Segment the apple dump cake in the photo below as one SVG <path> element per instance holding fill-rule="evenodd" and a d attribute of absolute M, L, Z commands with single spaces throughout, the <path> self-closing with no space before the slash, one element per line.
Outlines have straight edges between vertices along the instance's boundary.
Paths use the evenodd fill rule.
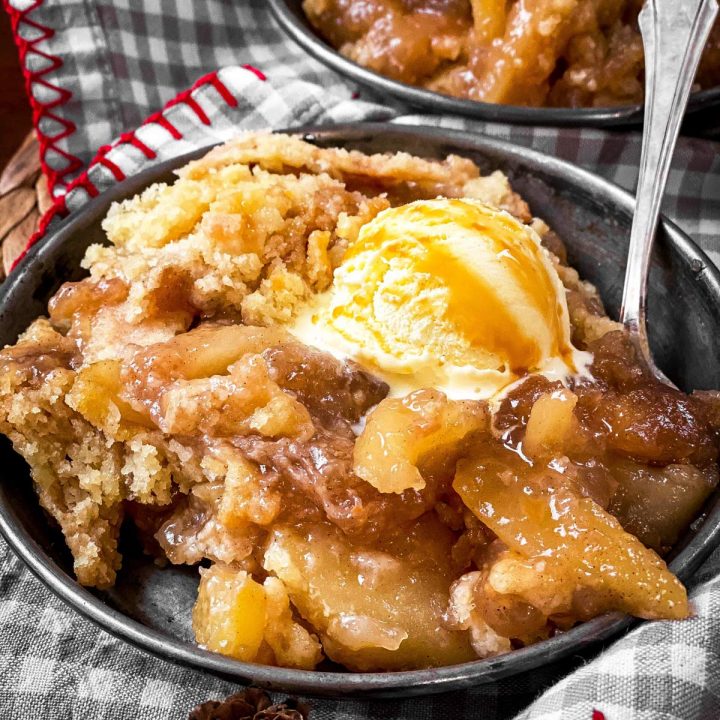
<path fill-rule="evenodd" d="M 199 565 L 199 590 L 191 621 L 199 645 L 245 661 L 308 669 L 328 658 L 356 671 L 408 669 L 461 663 L 534 643 L 612 609 L 645 618 L 686 618 L 690 612 L 685 590 L 662 561 L 718 482 L 717 460 L 720 401 L 713 391 L 685 395 L 652 379 L 620 326 L 607 317 L 595 290 L 568 265 L 563 243 L 528 207 L 499 171 L 483 177 L 474 162 L 455 156 L 433 161 L 402 153 L 378 155 L 317 146 L 293 136 L 249 133 L 182 167 L 174 184 L 159 184 L 111 208 L 103 226 L 110 244 L 90 246 L 83 261 L 89 277 L 60 287 L 47 313 L 0 355 L 0 427 L 29 465 L 41 505 L 58 522 L 73 556 L 78 582 L 103 589 L 112 585 L 121 566 L 118 539 L 122 523 L 131 524 L 158 562 Z"/>
<path fill-rule="evenodd" d="M 528 106 L 594 107 L 642 102 L 644 65 L 643 48 L 637 20 L 643 0 L 304 0 L 303 8 L 309 20 L 325 40 L 352 61 L 393 79 L 449 95 L 479 101 Z M 720 24 L 715 24 L 696 77 L 698 89 L 720 85 Z"/>

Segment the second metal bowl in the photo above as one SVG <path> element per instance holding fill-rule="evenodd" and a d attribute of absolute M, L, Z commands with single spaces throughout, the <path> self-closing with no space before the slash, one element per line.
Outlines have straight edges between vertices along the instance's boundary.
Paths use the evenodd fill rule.
<path fill-rule="evenodd" d="M 488 121 L 528 125 L 567 126 L 636 126 L 641 123 L 643 111 L 640 105 L 582 108 L 525 107 L 482 102 L 450 96 L 388 78 L 364 67 L 346 58 L 319 36 L 308 20 L 302 8 L 302 0 L 268 0 L 269 6 L 280 25 L 294 40 L 312 56 L 339 73 L 369 88 L 381 97 L 392 96 L 408 105 L 435 113 L 457 114 Z M 720 86 L 697 92 L 692 95 L 687 110 L 688 116 L 708 111 L 708 120 L 717 122 L 709 111 L 720 105 Z M 704 117 L 702 123 L 692 123 L 689 132 L 703 134 Z"/>

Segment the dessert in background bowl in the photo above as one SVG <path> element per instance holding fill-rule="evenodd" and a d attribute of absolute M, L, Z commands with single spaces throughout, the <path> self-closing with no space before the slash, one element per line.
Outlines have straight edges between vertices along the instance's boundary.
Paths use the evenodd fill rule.
<path fill-rule="evenodd" d="M 634 0 L 406 0 L 303 0 L 302 8 L 318 33 L 344 56 L 366 68 L 394 80 L 450 96 L 490 103 L 539 107 L 599 108 L 643 103 L 643 49 L 636 19 L 643 2 Z M 697 89 L 709 89 L 720 85 L 720 25 L 716 25 L 710 37 L 696 77 Z"/>
<path fill-rule="evenodd" d="M 475 162 L 456 156 L 431 161 L 404 153 L 370 155 L 314 145 L 289 135 L 248 135 L 184 167 L 173 185 L 157 185 L 111 209 L 104 224 L 111 245 L 89 247 L 84 264 L 91 276 L 60 288 L 48 312 L 0 355 L 0 424 L 30 466 L 41 503 L 62 528 L 80 583 L 101 588 L 112 585 L 121 562 L 117 542 L 121 523 L 134 524 L 158 561 L 202 566 L 192 627 L 205 648 L 250 662 L 310 670 L 325 656 L 352 670 L 399 670 L 456 664 L 511 651 L 551 637 L 611 609 L 649 618 L 685 618 L 689 612 L 685 590 L 662 561 L 717 484 L 718 399 L 713 391 L 686 395 L 655 382 L 646 372 L 620 327 L 606 316 L 596 291 L 568 265 L 563 243 L 528 207 L 500 172 L 482 176 Z"/>

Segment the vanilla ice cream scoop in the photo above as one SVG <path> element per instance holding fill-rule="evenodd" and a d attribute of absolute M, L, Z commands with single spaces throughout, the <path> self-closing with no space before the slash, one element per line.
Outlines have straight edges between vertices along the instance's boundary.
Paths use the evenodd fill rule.
<path fill-rule="evenodd" d="M 442 389 L 450 398 L 488 398 L 527 372 L 573 373 L 581 357 L 571 344 L 569 319 L 564 289 L 550 258 L 534 230 L 502 211 L 470 199 L 437 199 L 412 203 L 383 211 L 362 229 L 335 273 L 331 289 L 315 298 L 302 310 L 290 330 L 302 340 L 342 358 L 351 358 L 389 382 L 392 395 L 401 395 L 424 386 Z"/>

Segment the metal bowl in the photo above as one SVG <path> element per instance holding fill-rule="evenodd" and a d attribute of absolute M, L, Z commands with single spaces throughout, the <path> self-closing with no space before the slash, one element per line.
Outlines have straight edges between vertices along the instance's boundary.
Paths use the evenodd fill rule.
<path fill-rule="evenodd" d="M 642 118 L 642 105 L 632 105 L 590 108 L 556 108 L 515 106 L 483 102 L 453 97 L 391 79 L 347 59 L 325 41 L 312 26 L 302 10 L 302 0 L 268 0 L 268 4 L 280 25 L 288 35 L 311 55 L 334 70 L 371 89 L 380 97 L 392 96 L 409 105 L 435 113 L 457 114 L 488 121 L 532 125 L 567 126 L 623 126 L 640 125 Z M 720 105 L 720 86 L 693 93 L 686 114 L 693 115 Z M 690 123 L 685 130 L 692 133 L 702 133 L 703 127 Z M 710 114 L 707 120 L 712 121 Z"/>
<path fill-rule="evenodd" d="M 124 565 L 115 588 L 104 593 L 81 587 L 73 579 L 71 558 L 60 534 L 40 509 L 24 464 L 5 440 L 0 445 L 0 531 L 36 576 L 68 604 L 112 634 L 162 658 L 239 681 L 286 691 L 322 696 L 408 696 L 459 689 L 534 670 L 587 649 L 629 627 L 633 620 L 618 614 L 604 615 L 544 642 L 494 658 L 429 670 L 389 673 L 348 673 L 335 666 L 312 672 L 247 664 L 202 650 L 191 641 L 190 614 L 199 578 L 195 568 L 169 566 L 159 570 L 128 537 L 123 540 Z M 618 312 L 627 240 L 634 202 L 628 193 L 592 174 L 564 162 L 511 144 L 467 133 L 379 124 L 367 124 L 304 131 L 312 142 L 373 152 L 401 150 L 436 159 L 453 152 L 474 159 L 485 171 L 499 169 L 506 173 L 514 186 L 567 243 L 570 260 L 583 276 L 598 285 L 611 313 Z M 674 225 L 664 220 L 659 230 L 650 283 L 651 339 L 660 367 L 684 389 L 720 387 L 720 279 L 720 275 L 705 255 Z M 111 202 L 133 195 L 154 182 L 172 180 L 171 170 L 206 152 L 206 148 L 155 166 L 125 181 L 89 203 L 40 245 L 33 248 L 0 290 L 0 343 L 12 343 L 33 319 L 45 313 L 48 300 L 62 282 L 85 275 L 78 265 L 88 245 L 105 239 L 99 224 Z M 687 581 L 720 540 L 720 490 L 709 500 L 701 516 L 674 550 L 669 567 L 682 579 Z"/>

